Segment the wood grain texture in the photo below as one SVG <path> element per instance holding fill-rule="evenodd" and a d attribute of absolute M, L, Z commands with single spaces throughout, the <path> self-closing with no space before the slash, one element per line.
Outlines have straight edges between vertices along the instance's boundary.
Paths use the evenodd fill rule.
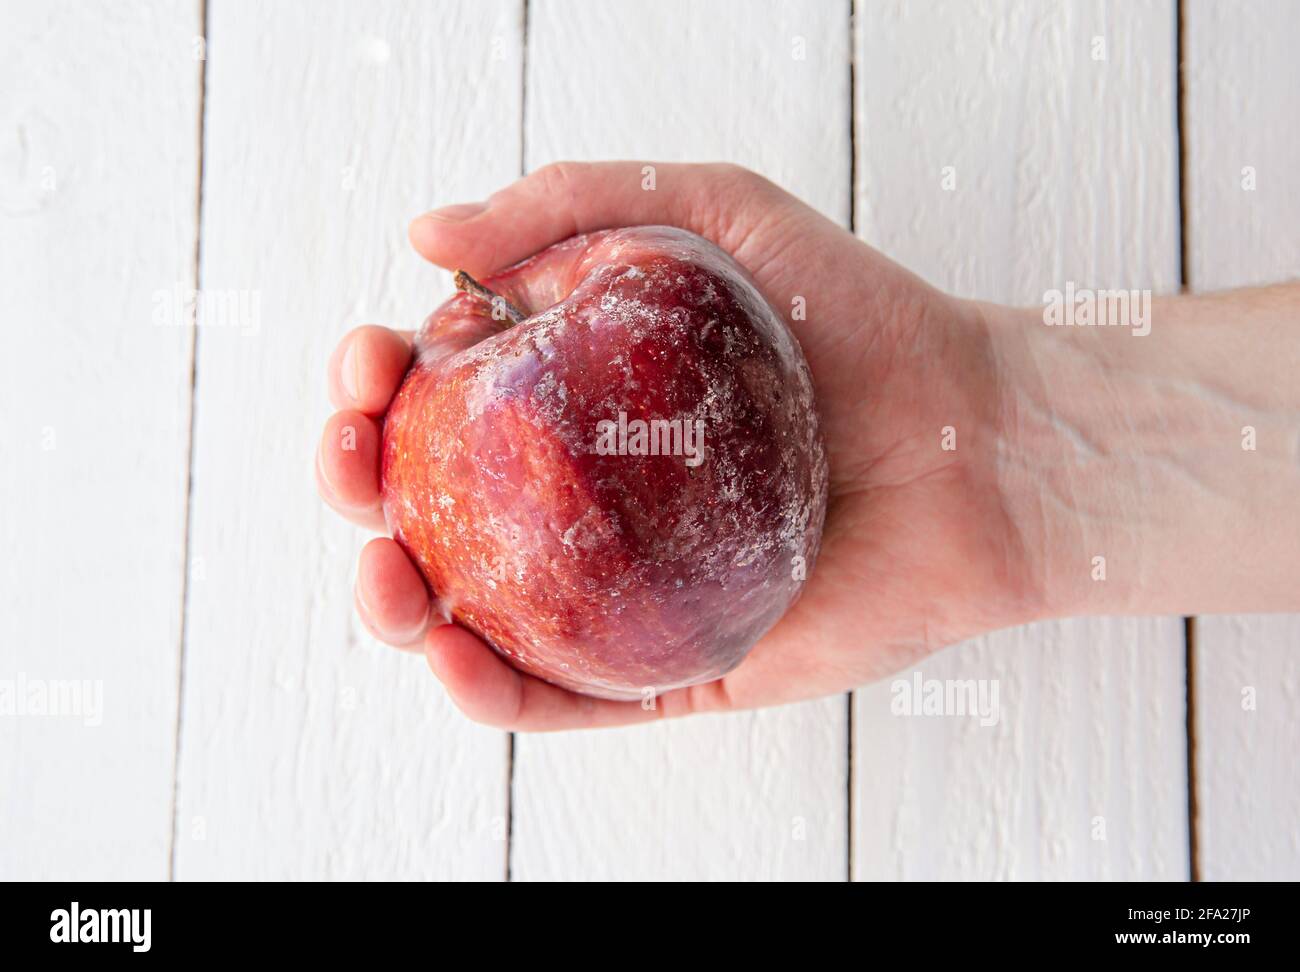
<path fill-rule="evenodd" d="M 199 69 L 190 47 L 199 20 L 197 3 L 147 2 L 125 9 L 67 3 L 33 4 L 7 0 L 0 7 L 0 292 L 4 294 L 4 352 L 0 357 L 0 550 L 0 805 L 0 879 L 165 879 L 168 863 L 189 428 L 190 332 L 154 323 L 154 296 L 192 283 L 196 225 Z M 93 685 L 60 716 L 42 715 L 42 699 L 87 680 Z"/>
<path fill-rule="evenodd" d="M 528 167 L 563 158 L 734 161 L 755 168 L 844 223 L 849 210 L 848 6 L 829 3 L 537 2 L 530 6 L 526 132 Z M 781 709 L 597 733 L 517 737 L 515 762 L 512 873 L 518 879 L 621 878 L 845 878 L 847 854 L 847 719 L 843 697 Z"/>
<path fill-rule="evenodd" d="M 856 223 L 861 236 L 942 287 L 969 296 L 1030 303 L 1066 281 L 1172 290 L 1177 284 L 1178 232 L 1173 3 L 858 2 L 852 39 L 845 2 L 531 2 L 525 129 L 522 0 L 249 3 L 211 0 L 201 278 L 206 294 L 229 300 L 197 329 L 165 322 L 196 280 L 202 14 L 197 0 L 108 5 L 0 0 L 0 280 L 7 319 L 0 369 L 0 548 L 0 691 L 91 680 L 91 706 L 68 717 L 0 716 L 0 879 L 100 880 L 187 878 L 487 878 L 556 878 L 844 878 L 849 856 L 845 700 L 603 733 L 518 737 L 510 851 L 506 736 L 470 725 L 448 702 L 420 659 L 381 647 L 352 613 L 352 564 L 365 537 L 320 506 L 312 484 L 312 450 L 327 413 L 323 365 L 337 338 L 359 322 L 412 327 L 451 287 L 406 247 L 406 219 L 433 205 L 479 198 L 516 176 L 522 148 L 529 168 L 557 158 L 730 159 L 760 170 L 843 223 L 850 217 L 849 55 L 856 65 Z M 853 875 L 859 878 L 1183 878 L 1188 876 L 1182 642 L 1178 619 L 1094 619 L 1038 625 L 979 638 L 919 664 L 924 678 L 997 679 L 1002 721 L 892 717 L 889 682 L 854 693 Z M 1206 291 L 1300 275 L 1300 63 L 1293 51 L 1300 13 L 1288 0 L 1184 0 L 1189 284 Z M 1294 771 L 1300 686 L 1300 616 L 1197 619 L 1196 770 L 1200 872 L 1210 880 L 1300 877 L 1300 781 Z M 186 537 L 192 354 L 198 346 L 189 560 Z M 188 618 L 183 679 L 178 666 L 187 571 Z"/>
<path fill-rule="evenodd" d="M 944 3 L 859 3 L 856 15 L 858 230 L 864 238 L 943 288 L 964 296 L 1032 304 L 1070 279 L 1082 286 L 1177 288 L 1179 263 L 1173 6 L 1168 3 Z M 892 716 L 890 681 L 854 693 L 854 877 L 861 879 L 1184 879 L 1189 874 L 1183 642 L 1179 619 L 1090 619 L 1049 623 L 996 633 L 948 650 L 916 666 L 925 679 L 982 679 L 998 683 L 1002 721 L 986 729 L 970 718 Z M 1092 59 L 1100 37 L 1106 59 Z"/>
<path fill-rule="evenodd" d="M 1300 271 L 1300 139 L 1296 124 L 1300 93 L 1300 65 L 1294 46 L 1300 31 L 1300 8 L 1289 2 L 1192 2 L 1185 4 L 1184 61 L 1189 272 L 1189 286 L 1198 292 L 1298 278 Z M 1208 880 L 1295 879 L 1300 876 L 1300 782 L 1294 757 L 1300 745 L 1300 616 L 1198 617 L 1195 660 L 1197 820 L 1201 876 Z"/>
<path fill-rule="evenodd" d="M 334 343 L 351 327 L 368 321 L 413 328 L 451 288 L 448 275 L 425 266 L 406 244 L 406 221 L 433 205 L 478 198 L 516 174 L 520 150 L 521 8 L 517 3 L 251 3 L 211 0 L 201 278 L 205 290 L 257 294 L 259 313 L 253 323 L 218 320 L 199 328 L 190 586 L 175 875 L 181 879 L 504 878 L 507 834 L 507 737 L 471 724 L 452 707 L 420 657 L 384 648 L 364 633 L 353 612 L 352 565 L 365 537 L 319 503 L 313 485 L 314 449 L 328 408 L 323 370 Z"/>

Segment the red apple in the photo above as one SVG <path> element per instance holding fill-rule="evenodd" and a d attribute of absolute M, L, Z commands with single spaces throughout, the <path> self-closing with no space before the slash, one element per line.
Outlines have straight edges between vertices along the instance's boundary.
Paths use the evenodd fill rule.
<path fill-rule="evenodd" d="M 416 338 L 414 361 L 384 421 L 382 500 L 389 530 L 421 570 L 444 617 L 477 633 L 518 668 L 569 690 L 623 700 L 718 678 L 734 667 L 796 599 L 819 546 L 827 498 L 827 468 L 809 371 L 795 338 L 742 269 L 725 253 L 697 235 L 669 227 L 638 227 L 593 233 L 564 241 L 481 283 L 458 273 L 460 292 L 432 313 Z"/>

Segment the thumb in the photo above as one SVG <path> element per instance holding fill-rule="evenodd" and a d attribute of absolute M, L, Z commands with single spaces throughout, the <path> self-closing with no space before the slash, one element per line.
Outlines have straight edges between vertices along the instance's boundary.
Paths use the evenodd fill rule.
<path fill-rule="evenodd" d="M 625 226 L 665 224 L 689 229 L 731 252 L 776 200 L 801 207 L 798 201 L 751 171 L 729 164 L 649 164 L 633 161 L 589 163 L 559 162 L 545 166 L 491 196 L 485 203 L 455 205 L 423 215 L 412 222 L 409 233 L 413 246 L 428 261 L 450 269 L 463 268 L 477 277 L 493 273 L 570 236 L 595 230 Z"/>

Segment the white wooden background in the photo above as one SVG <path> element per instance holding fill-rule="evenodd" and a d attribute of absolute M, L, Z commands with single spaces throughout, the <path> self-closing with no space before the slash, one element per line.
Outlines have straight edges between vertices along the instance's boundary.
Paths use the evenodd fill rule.
<path fill-rule="evenodd" d="M 862 878 L 1300 878 L 1300 618 L 1065 620 L 981 638 L 920 663 L 925 677 L 999 678 L 1002 724 L 890 717 L 888 685 L 784 709 L 590 734 L 509 737 L 465 722 L 418 659 L 376 645 L 352 616 L 351 569 L 364 536 L 325 510 L 312 491 L 312 456 L 327 406 L 322 369 L 336 339 L 358 322 L 414 325 L 450 285 L 406 246 L 406 219 L 432 206 L 476 198 L 554 158 L 732 159 L 765 173 L 937 284 L 964 295 L 1031 303 L 1065 278 L 1168 291 L 1227 287 L 1300 273 L 1299 5 L 1286 1 L 1034 2 L 691 0 L 326 0 L 138 0 L 123 4 L 0 0 L 0 457 L 0 679 L 102 681 L 103 722 L 0 716 L 0 878 Z M 250 327 L 158 325 L 159 295 L 194 287 L 258 300 Z M 1257 687 L 1258 710 L 1242 710 L 1245 686 Z"/>

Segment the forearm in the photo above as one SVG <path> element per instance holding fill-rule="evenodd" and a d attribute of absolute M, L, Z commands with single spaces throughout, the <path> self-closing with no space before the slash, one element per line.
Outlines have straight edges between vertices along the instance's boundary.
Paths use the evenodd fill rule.
<path fill-rule="evenodd" d="M 1200 297 L 1158 298 L 1151 303 L 1149 334 L 1131 326 L 1047 326 L 1042 308 L 1019 310 L 985 308 L 1000 375 L 998 480 L 1031 574 L 1041 579 L 1044 613 L 1054 615 L 1101 613 L 1193 613 L 1300 610 L 1300 284 Z"/>

